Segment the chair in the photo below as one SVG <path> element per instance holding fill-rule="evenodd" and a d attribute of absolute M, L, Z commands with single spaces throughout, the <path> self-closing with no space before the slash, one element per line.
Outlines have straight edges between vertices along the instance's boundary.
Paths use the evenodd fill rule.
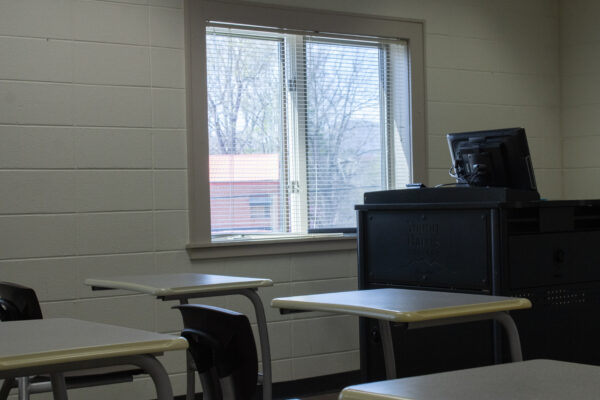
<path fill-rule="evenodd" d="M 0 282 L 0 321 L 9 321 L 22 320 L 43 319 L 39 302 L 35 293 L 32 289 L 16 284 L 4 282 Z"/>
<path fill-rule="evenodd" d="M 255 341 L 248 318 L 244 315 L 233 311 L 211 306 L 195 304 L 185 304 L 172 307 L 180 310 L 183 318 L 184 328 L 181 335 L 189 341 L 188 351 L 194 362 L 202 384 L 204 398 L 212 400 L 247 400 L 252 398 L 256 391 L 258 380 L 258 361 Z"/>
<path fill-rule="evenodd" d="M 38 299 L 33 289 L 13 283 L 5 282 L 0 282 L 0 321 L 12 321 L 38 319 L 42 319 L 43 317 Z M 133 368 L 126 366 L 119 366 L 115 367 L 98 368 L 81 371 L 70 372 L 64 375 L 67 389 L 86 387 L 126 382 L 132 381 L 134 375 L 144 373 L 141 369 Z M 19 387 L 19 399 L 28 399 L 30 393 L 52 392 L 50 376 L 26 377 L 15 379 L 5 379 L 0 390 L 0 400 L 6 400 L 10 392 L 14 388 Z"/>

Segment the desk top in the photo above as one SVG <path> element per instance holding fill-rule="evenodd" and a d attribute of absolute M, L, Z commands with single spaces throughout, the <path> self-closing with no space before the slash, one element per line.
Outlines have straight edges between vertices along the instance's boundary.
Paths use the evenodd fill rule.
<path fill-rule="evenodd" d="M 443 292 L 388 288 L 390 289 L 374 289 L 278 298 L 272 299 L 271 306 L 286 309 L 313 311 L 324 311 L 348 314 L 396 322 L 413 322 L 481 314 L 527 308 L 531 308 L 531 302 L 527 299 L 507 297 L 469 294 L 450 292 Z"/>
<path fill-rule="evenodd" d="M 600 367 L 595 366 L 548 360 L 531 360 L 435 374 L 351 386 L 344 389 L 339 396 L 339 400 L 419 400 L 431 399 L 462 400 L 474 399 L 499 400 L 511 399 L 516 400 L 562 400 L 572 398 L 580 400 L 600 399 Z"/>
<path fill-rule="evenodd" d="M 86 285 L 110 289 L 121 289 L 150 294 L 158 297 L 165 296 L 190 295 L 201 293 L 226 290 L 255 288 L 268 286 L 272 286 L 273 282 L 269 279 L 217 275 L 194 273 L 172 273 L 170 274 L 162 274 L 127 276 L 119 276 L 111 278 L 90 278 L 83 281 Z"/>
<path fill-rule="evenodd" d="M 188 345 L 187 341 L 181 337 L 104 324 L 73 319 L 58 318 L 48 319 L 4 322 L 0 324 L 0 371 L 31 367 L 114 357 L 144 354 L 160 353 L 173 350 L 186 349 Z"/>

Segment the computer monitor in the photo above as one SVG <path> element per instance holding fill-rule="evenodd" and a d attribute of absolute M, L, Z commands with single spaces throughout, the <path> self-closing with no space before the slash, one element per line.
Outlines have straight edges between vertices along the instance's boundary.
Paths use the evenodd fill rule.
<path fill-rule="evenodd" d="M 456 178 L 457 183 L 478 186 L 504 187 L 516 189 L 537 191 L 537 187 L 525 132 L 524 128 L 509 128 L 503 129 L 448 134 L 447 138 L 452 160 L 452 167 L 455 172 L 450 175 Z"/>

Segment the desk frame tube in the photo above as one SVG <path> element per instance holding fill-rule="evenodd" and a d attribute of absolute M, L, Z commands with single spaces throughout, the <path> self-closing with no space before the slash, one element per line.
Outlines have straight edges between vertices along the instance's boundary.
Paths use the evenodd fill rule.
<path fill-rule="evenodd" d="M 62 372 L 89 369 L 93 368 L 120 365 L 134 365 L 140 368 L 151 377 L 155 385 L 157 396 L 157 400 L 173 400 L 173 396 L 171 384 L 167 373 L 163 366 L 153 355 L 147 354 L 135 355 L 115 357 L 101 358 L 87 360 L 21 368 L 13 370 L 0 371 L 0 379 L 3 379 L 50 373 L 53 386 L 54 400 L 67 400 L 68 398 Z"/>
<path fill-rule="evenodd" d="M 189 299 L 233 295 L 239 294 L 246 297 L 252 302 L 257 320 L 257 324 L 259 335 L 263 372 L 263 382 L 262 386 L 263 394 L 263 400 L 272 400 L 272 374 L 270 348 L 266 318 L 263 304 L 257 292 L 258 288 L 245 288 L 240 289 L 231 289 L 176 295 L 158 296 L 158 298 L 165 301 L 172 300 L 177 300 L 182 304 L 188 304 Z M 187 387 L 186 400 L 193 400 L 195 395 L 195 381 L 193 361 L 186 351 L 188 368 L 187 373 Z"/>
<path fill-rule="evenodd" d="M 18 386 L 18 399 L 21 400 L 29 400 L 30 395 L 29 388 L 29 377 L 27 376 L 22 376 L 24 377 L 20 377 L 16 378 Z"/>
<path fill-rule="evenodd" d="M 378 320 L 380 331 L 384 360 L 386 375 L 386 379 L 393 379 L 397 378 L 396 365 L 393 340 L 391 330 L 391 322 L 383 320 Z"/>
<path fill-rule="evenodd" d="M 67 391 L 64 375 L 61 373 L 51 373 L 51 384 L 53 396 L 54 400 L 68 400 Z M 30 392 L 27 392 L 28 397 Z"/>
<path fill-rule="evenodd" d="M 520 340 L 516 325 L 508 312 L 502 311 L 498 312 L 467 316 L 403 323 L 399 323 L 409 329 L 417 329 L 440 326 L 472 322 L 486 320 L 494 320 L 501 324 L 504 328 L 508 339 L 512 361 L 522 361 L 522 354 Z M 385 320 L 378 320 L 380 329 L 386 374 L 386 379 L 397 379 L 396 364 L 393 340 L 391 332 L 391 325 L 397 323 Z"/>

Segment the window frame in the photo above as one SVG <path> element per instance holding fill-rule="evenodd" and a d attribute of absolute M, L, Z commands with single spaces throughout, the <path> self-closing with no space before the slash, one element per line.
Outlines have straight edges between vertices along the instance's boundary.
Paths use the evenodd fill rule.
<path fill-rule="evenodd" d="M 208 117 L 207 107 L 206 32 L 207 21 L 270 27 L 282 27 L 282 31 L 310 31 L 340 34 L 398 38 L 408 41 L 411 100 L 411 157 L 413 182 L 427 182 L 427 160 L 425 122 L 424 21 L 355 14 L 323 10 L 315 10 L 258 3 L 210 0 L 184 0 L 185 28 L 186 80 L 188 161 L 189 235 L 188 254 L 193 259 L 325 251 L 356 249 L 356 235 L 331 236 L 307 235 L 302 237 L 223 242 L 213 242 L 211 238 L 210 215 Z"/>

